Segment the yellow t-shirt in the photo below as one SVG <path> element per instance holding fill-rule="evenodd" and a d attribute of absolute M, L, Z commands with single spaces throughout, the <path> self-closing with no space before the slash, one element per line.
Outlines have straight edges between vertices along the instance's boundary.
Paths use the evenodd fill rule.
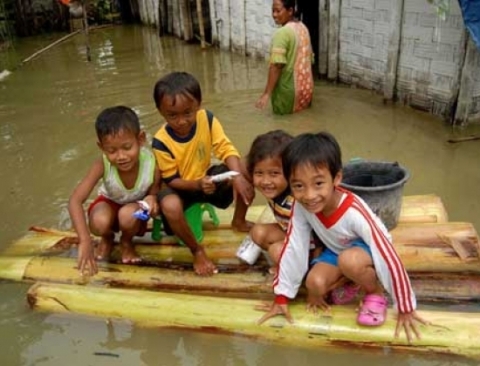
<path fill-rule="evenodd" d="M 186 180 L 194 180 L 199 179 L 205 176 L 207 170 L 210 166 L 212 152 L 220 160 L 224 162 L 227 157 L 234 156 L 240 157 L 239 153 L 225 134 L 221 125 L 217 118 L 209 111 L 202 109 L 197 112 L 196 121 L 187 137 L 183 138 L 178 137 L 166 123 L 158 130 L 153 139 L 152 144 L 154 154 L 159 168 L 162 173 L 162 178 L 167 184 L 174 179 L 179 178 Z"/>

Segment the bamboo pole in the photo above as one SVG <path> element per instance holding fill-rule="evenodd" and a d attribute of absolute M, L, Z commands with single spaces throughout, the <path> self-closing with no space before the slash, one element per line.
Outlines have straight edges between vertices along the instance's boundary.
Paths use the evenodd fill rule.
<path fill-rule="evenodd" d="M 196 0 L 197 9 L 197 13 L 199 25 L 201 48 L 204 49 L 206 48 L 205 33 L 204 22 L 202 8 L 202 0 Z"/>
<path fill-rule="evenodd" d="M 48 45 L 45 47 L 37 51 L 28 57 L 23 60 L 22 60 L 21 64 L 24 64 L 30 61 L 51 48 L 63 42 L 81 32 L 81 30 L 77 30 L 64 36 Z"/>
<path fill-rule="evenodd" d="M 82 314 L 105 318 L 128 319 L 143 327 L 169 327 L 245 336 L 278 343 L 306 347 L 332 346 L 339 347 L 368 347 L 381 348 L 388 347 L 409 352 L 435 352 L 462 355 L 478 359 L 480 355 L 480 346 L 478 342 L 478 329 L 480 329 L 480 315 L 475 313 L 467 313 L 419 310 L 419 314 L 432 323 L 428 326 L 418 325 L 423 339 L 414 341 L 411 345 L 407 344 L 404 333 L 399 339 L 394 337 L 396 316 L 391 308 L 386 321 L 381 327 L 361 327 L 356 324 L 355 307 L 341 306 L 333 306 L 330 314 L 316 315 L 306 311 L 304 302 L 293 302 L 289 307 L 295 323 L 290 324 L 282 317 L 277 317 L 260 326 L 256 323 L 262 314 L 254 309 L 261 304 L 258 300 L 237 299 L 132 290 L 85 287 L 70 285 L 53 285 L 38 283 L 30 288 L 26 297 L 32 309 L 51 312 Z"/>
<path fill-rule="evenodd" d="M 196 276 L 191 269 L 185 270 L 145 267 L 130 265 L 106 263 L 99 264 L 99 271 L 94 277 L 79 275 L 75 258 L 50 257 L 0 257 L 0 279 L 27 282 L 32 281 L 127 288 L 184 292 L 194 292 L 198 294 L 214 294 L 218 296 L 231 296 L 249 298 L 261 298 L 271 297 L 273 276 L 268 273 L 266 264 L 260 265 L 254 270 L 247 266 L 236 266 L 231 274 L 223 271 L 231 270 L 226 266 L 219 266 L 221 272 L 211 277 Z M 476 301 L 480 301 L 480 276 L 475 275 L 448 273 L 409 273 L 413 288 L 419 301 L 432 301 L 446 303 Z M 305 289 L 302 285 L 299 296 L 305 296 Z"/>

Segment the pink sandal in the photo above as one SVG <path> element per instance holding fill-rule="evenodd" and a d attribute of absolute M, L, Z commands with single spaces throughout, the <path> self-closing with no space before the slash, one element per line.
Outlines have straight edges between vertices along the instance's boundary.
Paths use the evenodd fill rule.
<path fill-rule="evenodd" d="M 360 290 L 360 286 L 353 282 L 349 282 L 332 290 L 330 295 L 331 303 L 337 305 L 341 305 L 349 303 L 355 299 Z"/>
<path fill-rule="evenodd" d="M 388 303 L 387 299 L 382 295 L 376 294 L 368 294 L 363 298 L 361 307 L 358 314 L 357 318 L 357 322 L 359 325 L 370 326 L 380 326 L 385 322 L 386 318 Z"/>

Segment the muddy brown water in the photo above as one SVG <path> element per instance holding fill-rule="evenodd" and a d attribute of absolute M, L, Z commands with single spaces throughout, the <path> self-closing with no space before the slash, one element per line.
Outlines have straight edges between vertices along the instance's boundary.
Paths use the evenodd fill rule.
<path fill-rule="evenodd" d="M 0 250 L 24 234 L 30 225 L 64 228 L 69 227 L 66 205 L 70 193 L 98 153 L 93 126 L 94 119 L 101 109 L 107 106 L 123 104 L 133 107 L 140 116 L 142 124 L 151 137 L 161 122 L 152 100 L 152 88 L 157 78 L 171 70 L 186 70 L 196 75 L 201 83 L 204 96 L 203 104 L 221 120 L 227 133 L 243 154 L 256 135 L 272 129 L 282 128 L 294 134 L 310 131 L 328 130 L 336 135 L 342 147 L 345 161 L 354 158 L 399 162 L 409 170 L 411 176 L 404 189 L 405 194 L 437 194 L 442 197 L 452 221 L 468 221 L 480 228 L 480 200 L 477 196 L 480 179 L 479 155 L 480 140 L 449 145 L 447 138 L 480 133 L 478 125 L 462 130 L 454 130 L 435 117 L 400 105 L 383 104 L 380 96 L 368 91 L 317 82 L 312 109 L 293 116 L 274 116 L 269 109 L 258 111 L 252 107 L 263 89 L 266 78 L 266 65 L 263 60 L 251 59 L 212 49 L 201 51 L 198 45 L 188 45 L 174 38 L 158 38 L 152 28 L 135 26 L 96 30 L 91 34 L 92 62 L 87 64 L 83 37 L 77 36 L 52 49 L 17 70 L 0 84 L 0 147 L 2 151 L 0 189 Z M 7 365 L 271 365 L 311 365 L 315 364 L 360 365 L 472 365 L 477 362 L 453 357 L 399 353 L 388 349 L 372 352 L 349 348 L 307 350 L 300 347 L 287 347 L 242 338 L 182 331 L 137 328 L 126 322 L 111 323 L 88 317 L 51 315 L 33 312 L 26 306 L 25 295 L 28 285 L 6 282 L 0 282 L 0 365 Z M 0 58 L 2 66 L 10 68 L 51 40 L 50 36 L 23 40 Z M 466 310 L 478 310 L 475 305 Z M 258 197 L 256 203 L 264 202 Z"/>

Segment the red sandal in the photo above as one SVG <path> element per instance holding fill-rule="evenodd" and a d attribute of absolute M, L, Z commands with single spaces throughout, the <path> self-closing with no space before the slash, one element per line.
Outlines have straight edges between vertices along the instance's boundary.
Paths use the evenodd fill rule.
<path fill-rule="evenodd" d="M 376 294 L 368 294 L 363 298 L 361 307 L 358 314 L 357 319 L 357 324 L 365 326 L 380 326 L 385 322 L 386 318 L 388 303 L 387 299 L 382 295 Z"/>

